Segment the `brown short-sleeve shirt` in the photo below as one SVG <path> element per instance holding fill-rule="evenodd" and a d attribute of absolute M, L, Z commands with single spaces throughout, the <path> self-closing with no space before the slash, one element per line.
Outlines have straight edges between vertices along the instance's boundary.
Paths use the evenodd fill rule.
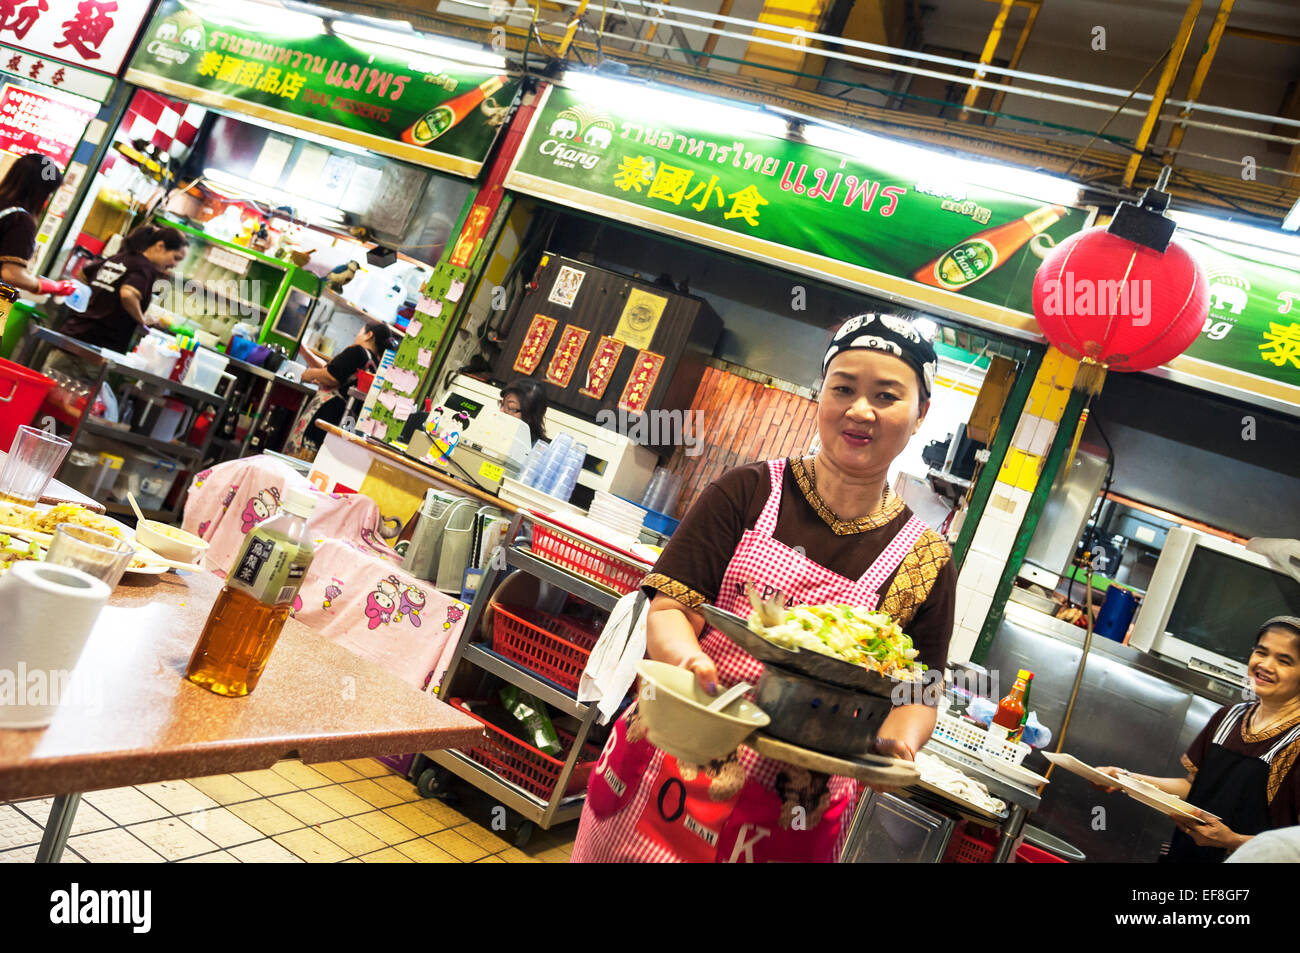
<path fill-rule="evenodd" d="M 1275 756 L 1270 767 L 1267 794 L 1270 817 L 1275 828 L 1300 824 L 1300 740 L 1295 740 Z M 1256 706 L 1245 709 L 1244 715 L 1233 714 L 1241 722 L 1230 730 L 1223 746 L 1227 750 L 1250 757 L 1261 757 L 1277 744 L 1280 737 L 1293 729 L 1300 718 L 1290 720 L 1257 734 L 1246 730 Z M 1225 719 L 1237 706 L 1228 704 L 1214 714 L 1183 756 L 1182 765 L 1193 775 L 1203 763 L 1215 735 Z"/>
<path fill-rule="evenodd" d="M 664 593 L 691 609 L 716 599 L 727 567 L 745 530 L 754 528 L 771 491 L 769 471 L 765 462 L 732 469 L 706 488 L 682 520 L 642 587 Z M 890 494 L 880 508 L 869 517 L 848 521 L 839 520 L 822 501 L 803 462 L 795 458 L 789 461 L 782 481 L 780 509 L 773 538 L 790 548 L 801 547 L 809 558 L 833 572 L 853 580 L 862 577 L 913 515 L 899 497 Z M 948 545 L 934 530 L 926 530 L 902 563 L 882 587 L 879 607 L 890 614 L 912 638 L 921 662 L 940 671 L 946 663 L 954 619 L 956 575 Z"/>

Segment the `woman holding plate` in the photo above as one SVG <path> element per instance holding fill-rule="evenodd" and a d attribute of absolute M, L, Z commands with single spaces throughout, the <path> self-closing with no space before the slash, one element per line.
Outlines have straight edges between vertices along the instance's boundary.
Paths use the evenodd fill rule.
<path fill-rule="evenodd" d="M 823 360 L 817 417 L 820 448 L 811 455 L 751 464 L 729 471 L 705 490 L 683 519 L 643 586 L 652 599 L 647 619 L 648 656 L 689 669 L 710 695 L 741 681 L 758 683 L 764 666 L 706 623 L 698 608 L 706 602 L 742 616 L 750 613 L 744 585 L 751 581 L 764 596 L 780 590 L 789 605 L 849 604 L 888 612 L 913 638 L 919 661 L 940 672 L 944 666 L 953 623 L 956 577 L 948 546 L 887 489 L 887 470 L 919 428 L 928 409 L 937 359 L 934 350 L 908 319 L 896 315 L 866 314 L 848 319 L 835 333 Z M 858 784 L 764 758 L 746 746 L 708 765 L 685 764 L 648 743 L 634 704 L 617 723 L 592 775 L 572 859 L 579 862 L 660 861 L 837 861 L 858 800 Z M 911 760 L 930 737 L 937 711 L 920 701 L 895 706 L 879 731 L 878 752 Z"/>
<path fill-rule="evenodd" d="M 1181 760 L 1189 774 L 1184 778 L 1133 777 L 1194 804 L 1203 821 L 1177 820 L 1178 828 L 1161 862 L 1182 863 L 1217 863 L 1262 832 L 1300 824 L 1300 617 L 1282 616 L 1268 620 L 1261 627 L 1248 662 L 1248 674 L 1256 699 L 1226 706 L 1213 715 Z M 1104 767 L 1097 770 L 1116 779 L 1127 774 L 1120 768 Z"/>

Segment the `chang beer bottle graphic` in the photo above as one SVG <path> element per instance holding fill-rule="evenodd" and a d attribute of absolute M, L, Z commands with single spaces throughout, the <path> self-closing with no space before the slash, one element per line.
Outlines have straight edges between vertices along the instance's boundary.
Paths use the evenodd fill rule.
<path fill-rule="evenodd" d="M 437 139 L 460 122 L 483 102 L 502 88 L 509 77 L 497 76 L 486 81 L 474 89 L 453 98 L 429 111 L 402 133 L 401 141 L 416 146 L 425 146 Z"/>
<path fill-rule="evenodd" d="M 1051 205 L 1040 208 L 1012 222 L 986 229 L 958 243 L 914 273 L 913 279 L 924 284 L 947 290 L 960 291 L 1001 265 L 1034 237 L 1060 220 L 1066 213 L 1065 207 Z"/>

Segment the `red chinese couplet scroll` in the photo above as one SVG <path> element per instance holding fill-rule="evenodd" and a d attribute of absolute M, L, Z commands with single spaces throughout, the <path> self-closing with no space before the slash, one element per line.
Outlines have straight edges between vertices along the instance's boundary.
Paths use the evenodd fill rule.
<path fill-rule="evenodd" d="M 618 404 L 619 409 L 632 413 L 641 413 L 645 410 L 652 392 L 665 360 L 664 356 L 643 350 L 638 352 L 635 364 L 623 391 Z"/>
<path fill-rule="evenodd" d="M 589 334 L 589 330 L 566 324 L 546 372 L 546 381 L 565 389 L 570 383 Z"/>
<path fill-rule="evenodd" d="M 514 371 L 529 377 L 537 368 L 544 352 L 557 325 L 557 320 L 538 314 L 532 319 L 513 366 Z"/>
<path fill-rule="evenodd" d="M 603 397 L 615 370 L 625 345 L 614 337 L 601 336 L 590 363 L 587 374 L 586 386 L 579 390 L 580 394 L 599 400 Z"/>

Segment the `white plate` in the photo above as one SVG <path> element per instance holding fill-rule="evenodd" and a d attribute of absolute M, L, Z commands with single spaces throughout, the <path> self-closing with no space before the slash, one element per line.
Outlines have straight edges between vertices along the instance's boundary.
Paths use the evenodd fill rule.
<path fill-rule="evenodd" d="M 1043 756 L 1051 763 L 1092 783 L 1107 787 L 1125 788 L 1120 780 L 1105 774 L 1086 764 L 1068 753 L 1058 753 L 1043 751 Z"/>
<path fill-rule="evenodd" d="M 1132 777 L 1113 778 L 1080 761 L 1072 755 L 1061 753 L 1043 752 L 1044 757 L 1056 765 L 1093 783 L 1109 787 L 1116 787 L 1135 800 L 1172 818 L 1187 820 L 1200 821 L 1199 817 L 1188 811 L 1195 806 L 1183 800 L 1153 787 Z M 1202 812 L 1211 817 L 1218 818 L 1208 812 Z"/>
<path fill-rule="evenodd" d="M 142 568 L 132 568 L 129 566 L 125 571 L 125 575 L 154 576 L 161 575 L 171 571 L 169 566 L 150 565 Z"/>
<path fill-rule="evenodd" d="M 986 756 L 981 753 L 980 758 L 982 764 L 990 770 L 1009 779 L 1030 787 L 1036 787 L 1040 785 L 1050 783 L 1050 779 L 1036 773 L 1020 765 L 1016 765 L 994 756 Z"/>

